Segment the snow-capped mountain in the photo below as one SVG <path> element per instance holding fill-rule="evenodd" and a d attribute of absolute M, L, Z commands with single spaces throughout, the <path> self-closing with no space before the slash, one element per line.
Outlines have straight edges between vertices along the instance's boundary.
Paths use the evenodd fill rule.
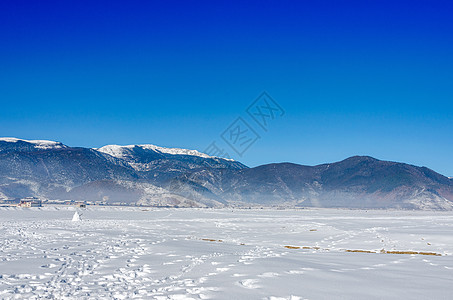
<path fill-rule="evenodd" d="M 31 151 L 36 150 L 40 150 L 59 149 L 66 148 L 68 147 L 59 142 L 44 140 L 27 140 L 15 138 L 9 138 L 0 138 L 0 151 L 6 152 L 7 151 L 22 151 L 26 150 Z"/>
<path fill-rule="evenodd" d="M 162 177 L 162 172 L 166 173 L 170 172 L 174 174 L 190 170 L 201 168 L 224 168 L 241 169 L 246 167 L 242 164 L 230 159 L 215 157 L 202 153 L 196 150 L 181 149 L 175 148 L 166 148 L 153 145 L 130 145 L 126 146 L 112 145 L 108 145 L 94 150 L 98 151 L 126 161 L 131 167 L 140 172 L 152 172 L 152 177 Z"/>
<path fill-rule="evenodd" d="M 14 138 L 0 138 L 0 198 L 5 199 L 11 199 L 32 196 L 48 199 L 105 200 L 112 202 L 135 203 L 159 203 L 163 205 L 202 206 L 218 206 L 217 202 L 197 196 L 197 201 L 188 199 L 181 195 L 170 192 L 162 187 L 170 179 L 189 171 L 196 171 L 213 168 L 240 169 L 247 167 L 236 161 L 212 157 L 194 150 L 176 149 L 170 149 L 148 145 L 126 146 L 106 146 L 99 149 L 93 149 L 67 146 L 59 142 L 35 140 L 31 141 Z M 196 191 L 191 191 L 190 195 L 196 195 Z"/>
<path fill-rule="evenodd" d="M 418 167 L 402 163 L 382 161 L 366 156 L 355 156 L 339 162 L 314 166 L 305 166 L 288 163 L 272 164 L 249 168 L 239 162 L 206 155 L 195 150 L 165 148 L 152 145 L 134 145 L 124 146 L 110 145 L 97 149 L 70 147 L 58 142 L 36 140 L 30 141 L 13 138 L 0 138 L 0 200 L 33 196 L 45 199 L 106 201 L 110 203 L 124 203 L 200 207 L 272 205 L 311 207 L 435 209 L 453 210 L 453 180 L 424 167 Z"/>
<path fill-rule="evenodd" d="M 208 155 L 200 152 L 196 150 L 192 150 L 176 148 L 168 148 L 156 146 L 156 145 L 145 144 L 143 145 L 128 145 L 124 146 L 116 145 L 107 145 L 95 150 L 106 153 L 118 158 L 126 158 L 130 156 L 134 149 L 139 148 L 144 151 L 151 151 L 155 153 L 167 154 L 174 155 L 187 155 L 200 157 L 205 158 L 215 158 Z M 233 161 L 232 159 L 224 159 L 226 160 Z"/>

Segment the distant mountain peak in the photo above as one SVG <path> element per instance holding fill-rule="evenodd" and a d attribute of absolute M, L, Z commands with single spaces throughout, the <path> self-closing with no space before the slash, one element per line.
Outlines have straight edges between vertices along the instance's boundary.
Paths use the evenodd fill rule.
<path fill-rule="evenodd" d="M 123 146 L 119 145 L 107 145 L 100 148 L 94 149 L 96 150 L 113 156 L 119 158 L 123 158 L 128 154 L 129 150 L 136 148 L 140 148 L 144 150 L 151 150 L 158 153 L 174 155 L 184 155 L 195 156 L 203 158 L 218 158 L 230 161 L 234 161 L 233 159 L 229 159 L 218 157 L 214 157 L 198 151 L 197 150 L 193 150 L 178 148 L 170 148 L 162 147 L 150 144 L 140 144 L 136 145 L 127 145 Z"/>
<path fill-rule="evenodd" d="M 364 156 L 356 155 L 358 156 L 353 156 L 345 159 L 342 161 L 379 161 L 379 160 L 370 156 Z"/>
<path fill-rule="evenodd" d="M 11 137 L 2 137 L 4 138 L 0 138 L 0 142 L 12 144 L 28 144 L 32 146 L 33 148 L 42 150 L 55 149 L 67 148 L 68 147 L 60 142 L 45 140 L 28 140 Z"/>

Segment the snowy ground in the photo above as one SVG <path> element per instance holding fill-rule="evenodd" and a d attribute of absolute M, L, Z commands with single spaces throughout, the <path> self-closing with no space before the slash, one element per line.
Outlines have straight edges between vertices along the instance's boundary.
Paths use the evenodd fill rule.
<path fill-rule="evenodd" d="M 453 294 L 453 214 L 449 212 L 370 211 L 322 209 L 300 210 L 236 210 L 158 209 L 90 207 L 82 212 L 82 222 L 71 222 L 75 209 L 67 207 L 46 207 L 42 208 L 0 208 L 0 299 L 18 298 L 23 299 L 51 298 L 60 299 L 246 299 L 451 299 Z M 437 253 L 442 256 L 415 254 L 396 254 L 380 253 L 381 249 L 388 250 Z M 378 253 L 347 252 L 347 250 L 365 250 Z"/>

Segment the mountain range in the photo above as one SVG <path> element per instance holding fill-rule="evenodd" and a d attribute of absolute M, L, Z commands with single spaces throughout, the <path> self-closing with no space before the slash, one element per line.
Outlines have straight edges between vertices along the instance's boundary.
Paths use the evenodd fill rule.
<path fill-rule="evenodd" d="M 15 138 L 0 138 L 0 200 L 30 197 L 53 200 L 68 200 L 145 205 L 189 207 L 251 207 L 268 206 L 291 207 L 325 207 L 377 209 L 428 209 L 453 210 L 453 180 L 426 168 L 402 163 L 383 161 L 367 156 L 354 156 L 338 162 L 313 166 L 306 166 L 289 163 L 276 163 L 250 168 L 237 161 L 212 156 L 193 150 L 160 147 L 152 145 L 132 145 L 126 146 L 110 145 L 95 149 L 78 147 L 70 147 L 58 142 L 38 140 L 29 141 Z"/>

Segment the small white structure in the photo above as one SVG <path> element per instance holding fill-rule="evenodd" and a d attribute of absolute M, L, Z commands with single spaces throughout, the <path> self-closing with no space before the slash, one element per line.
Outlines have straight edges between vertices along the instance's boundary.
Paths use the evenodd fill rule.
<path fill-rule="evenodd" d="M 72 221 L 75 222 L 81 221 L 81 215 L 76 211 L 73 216 Z"/>

